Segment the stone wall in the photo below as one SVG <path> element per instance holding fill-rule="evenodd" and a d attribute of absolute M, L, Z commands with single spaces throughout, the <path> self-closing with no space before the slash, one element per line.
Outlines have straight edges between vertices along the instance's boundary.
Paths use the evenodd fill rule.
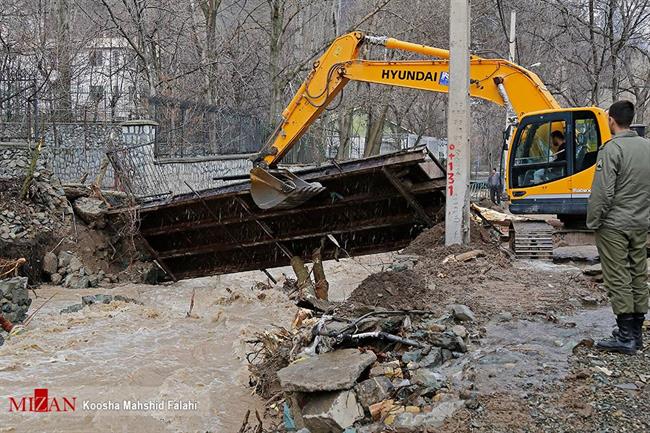
<path fill-rule="evenodd" d="M 112 158 L 101 185 L 105 189 L 130 190 L 138 197 L 157 197 L 163 195 L 189 193 L 188 183 L 196 191 L 215 187 L 224 183 L 212 179 L 219 176 L 245 174 L 250 170 L 251 164 L 247 159 L 231 159 L 225 160 L 204 158 L 191 161 L 167 159 L 163 161 L 157 161 L 155 154 L 156 125 L 149 121 L 132 121 L 119 125 L 93 123 L 61 124 L 49 126 L 44 135 L 44 146 L 38 164 L 37 171 L 47 167 L 64 183 L 92 183 L 99 172 L 107 150 Z M 23 142 L 0 143 L 0 178 L 10 179 L 24 177 L 29 166 L 32 152 L 28 144 Z M 118 172 L 113 168 L 114 163 L 119 166 Z"/>
<path fill-rule="evenodd" d="M 51 125 L 45 132 L 44 137 L 45 147 L 48 151 L 48 159 L 56 176 L 64 183 L 75 183 L 86 177 L 86 183 L 92 183 L 99 172 L 107 148 L 111 145 L 111 141 L 118 141 L 120 129 L 117 125 L 99 123 L 72 123 Z M 109 189 L 115 189 L 118 183 L 110 163 L 102 182 L 102 188 Z"/>
<path fill-rule="evenodd" d="M 0 179 L 16 179 L 24 176 L 30 163 L 31 155 L 31 149 L 27 143 L 15 142 L 9 142 L 5 143 L 0 143 Z"/>
<path fill-rule="evenodd" d="M 130 174 L 131 187 L 135 195 L 141 197 L 151 197 L 163 195 L 189 193 L 188 183 L 194 190 L 203 190 L 221 185 L 224 182 L 212 180 L 218 176 L 244 174 L 250 170 L 251 164 L 247 159 L 234 159 L 230 160 L 204 159 L 191 161 L 171 160 L 157 161 L 155 154 L 155 128 L 151 123 L 141 122 L 132 122 L 122 126 L 122 148 L 113 152 L 118 164 L 122 166 L 124 171 Z"/>

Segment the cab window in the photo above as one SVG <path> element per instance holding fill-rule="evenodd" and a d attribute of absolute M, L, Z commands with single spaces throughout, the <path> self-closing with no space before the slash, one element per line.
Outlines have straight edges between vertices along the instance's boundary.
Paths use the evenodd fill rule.
<path fill-rule="evenodd" d="M 512 183 L 514 188 L 528 187 L 545 183 L 567 176 L 567 122 L 563 120 L 536 122 L 529 123 L 523 126 L 516 140 L 512 165 Z"/>
<path fill-rule="evenodd" d="M 593 166 L 596 162 L 598 149 L 601 141 L 597 121 L 594 114 L 590 112 L 581 112 L 576 114 L 574 120 L 575 142 L 574 173 L 585 170 Z"/>

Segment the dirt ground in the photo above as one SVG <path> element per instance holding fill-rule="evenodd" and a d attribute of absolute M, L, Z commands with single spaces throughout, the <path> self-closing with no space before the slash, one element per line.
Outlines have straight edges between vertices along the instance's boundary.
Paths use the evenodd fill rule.
<path fill-rule="evenodd" d="M 579 269 L 569 266 L 559 266 L 542 262 L 523 262 L 513 261 L 507 252 L 499 247 L 487 230 L 474 223 L 471 232 L 472 244 L 466 247 L 444 245 L 444 225 L 437 225 L 418 236 L 402 253 L 418 255 L 414 268 L 396 272 L 390 271 L 369 276 L 351 295 L 349 302 L 398 309 L 425 309 L 443 313 L 449 304 L 457 303 L 468 305 L 481 319 L 488 319 L 497 314 L 508 311 L 517 317 L 567 313 L 574 311 L 583 298 L 599 302 L 605 301 L 604 291 L 583 277 Z M 477 249 L 482 251 L 482 256 L 465 262 L 456 261 L 452 256 Z"/>

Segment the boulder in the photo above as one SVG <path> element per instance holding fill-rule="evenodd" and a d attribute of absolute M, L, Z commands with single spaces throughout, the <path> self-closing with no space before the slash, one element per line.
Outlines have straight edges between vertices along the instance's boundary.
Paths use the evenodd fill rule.
<path fill-rule="evenodd" d="M 369 408 L 373 404 L 388 399 L 394 387 L 390 379 L 384 376 L 379 376 L 368 379 L 357 384 L 355 388 L 356 390 L 358 402 L 365 408 Z"/>
<path fill-rule="evenodd" d="M 89 287 L 90 287 L 90 281 L 88 277 L 86 276 L 81 276 L 76 279 L 73 282 L 70 287 L 74 289 L 85 289 Z"/>
<path fill-rule="evenodd" d="M 364 418 L 364 412 L 362 407 L 357 401 L 354 391 L 350 390 L 327 392 L 315 394 L 311 396 L 309 401 L 302 409 L 302 414 L 305 425 L 311 433 L 320 433 L 341 432 L 355 423 L 355 422 Z"/>
<path fill-rule="evenodd" d="M 95 295 L 88 295 L 82 297 L 82 305 L 103 304 L 110 304 L 113 300 L 113 296 L 104 294 L 99 294 Z"/>
<path fill-rule="evenodd" d="M 93 225 L 99 228 L 103 228 L 104 224 L 104 214 L 107 208 L 104 202 L 98 199 L 87 197 L 78 197 L 73 204 L 73 208 L 75 212 L 86 224 Z"/>
<path fill-rule="evenodd" d="M 73 304 L 60 310 L 60 314 L 71 313 L 77 312 L 83 309 L 85 305 L 81 304 Z"/>
<path fill-rule="evenodd" d="M 55 285 L 58 285 L 62 282 L 63 278 L 59 273 L 53 273 L 50 277 L 51 282 Z"/>
<path fill-rule="evenodd" d="M 419 368 L 431 368 L 436 367 L 442 364 L 443 360 L 442 349 L 439 347 L 432 347 L 428 353 L 421 359 L 417 362 L 413 364 L 415 366 Z"/>
<path fill-rule="evenodd" d="M 602 268 L 600 264 L 596 264 L 585 267 L 583 270 L 583 274 L 589 276 L 598 276 L 602 274 Z"/>
<path fill-rule="evenodd" d="M 71 252 L 67 251 L 61 251 L 58 256 L 58 267 L 61 268 L 65 268 L 69 265 L 73 255 Z"/>
<path fill-rule="evenodd" d="M 79 271 L 83 268 L 83 264 L 79 258 L 73 255 L 70 259 L 68 267 L 70 273 L 78 272 Z"/>
<path fill-rule="evenodd" d="M 42 264 L 43 271 L 49 275 L 53 275 L 53 274 L 57 273 L 58 267 L 58 259 L 56 255 L 52 252 L 47 252 L 44 257 Z"/>
<path fill-rule="evenodd" d="M 286 392 L 307 392 L 332 391 L 352 388 L 362 372 L 376 360 L 375 354 L 371 352 L 362 352 L 357 349 L 344 349 L 319 355 L 306 359 L 300 359 L 277 372 L 282 388 Z"/>
<path fill-rule="evenodd" d="M 456 325 L 452 327 L 451 331 L 459 337 L 464 339 L 468 334 L 467 330 L 464 326 L 460 325 Z"/>
<path fill-rule="evenodd" d="M 451 304 L 450 308 L 454 318 L 459 321 L 463 322 L 464 321 L 475 321 L 476 317 L 472 311 L 468 306 L 460 304 Z"/>
<path fill-rule="evenodd" d="M 458 337 L 454 332 L 446 331 L 441 333 L 437 332 L 432 332 L 420 331 L 413 334 L 412 337 L 425 339 L 429 343 L 434 346 L 444 349 L 447 349 L 453 352 L 466 352 L 467 348 L 462 338 Z"/>

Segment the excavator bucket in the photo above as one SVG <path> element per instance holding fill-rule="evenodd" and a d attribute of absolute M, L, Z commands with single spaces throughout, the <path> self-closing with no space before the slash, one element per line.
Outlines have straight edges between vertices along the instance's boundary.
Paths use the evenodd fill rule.
<path fill-rule="evenodd" d="M 272 175 L 270 172 L 259 167 L 255 167 L 250 171 L 251 181 L 251 195 L 256 205 L 262 209 L 290 209 L 298 206 L 326 189 L 319 182 L 308 183 L 287 170 L 274 170 Z"/>

